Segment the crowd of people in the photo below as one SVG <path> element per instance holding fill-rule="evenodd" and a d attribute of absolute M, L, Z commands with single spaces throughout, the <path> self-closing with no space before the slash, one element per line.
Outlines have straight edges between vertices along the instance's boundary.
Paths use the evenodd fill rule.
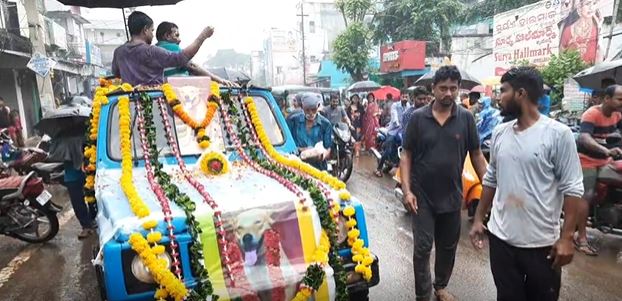
<path fill-rule="evenodd" d="M 476 125 L 476 116 L 484 103 L 479 92 L 460 95 L 462 102 L 458 102 L 462 77 L 456 66 L 443 66 L 435 73 L 431 92 L 422 87 L 402 91 L 398 101 L 393 101 L 393 95 L 388 95 L 383 103 L 379 103 L 373 93 L 350 96 L 344 107 L 340 106 L 340 96 L 332 96 L 329 105 L 322 108 L 323 95 L 308 92 L 296 94 L 286 120 L 300 153 L 312 154 L 307 160 L 317 168 L 325 169 L 332 145 L 332 125 L 343 122 L 349 126 L 356 141 L 355 154 L 375 148 L 378 128 L 386 127 L 388 135 L 379 167 L 373 174 L 383 176 L 382 162 L 395 155 L 399 146 L 404 147 L 400 163 L 405 206 L 411 210 L 414 239 L 414 269 L 417 300 L 430 300 L 433 295 L 440 301 L 456 300 L 446 289 L 453 270 L 461 226 L 462 170 L 467 154 L 484 188 L 470 234 L 473 245 L 480 250 L 484 245 L 484 237 L 488 238 L 491 268 L 499 300 L 558 300 L 561 281 L 561 268 L 572 260 L 574 248 L 593 256 L 595 252 L 588 242 L 585 232 L 588 203 L 599 168 L 608 163 L 612 157 L 622 155 L 622 148 L 604 146 L 601 140 L 622 124 L 622 87 L 613 85 L 602 92 L 604 101 L 585 112 L 582 119 L 578 151 L 570 128 L 546 116 L 548 108 L 542 77 L 535 69 L 527 67 L 511 68 L 502 78 L 498 106 L 505 122 L 496 126 L 492 134 L 490 162 L 483 157 Z M 114 51 L 113 73 L 132 85 L 156 85 L 164 83 L 165 75 L 206 75 L 225 85 L 236 85 L 209 73 L 190 61 L 202 45 L 215 31 L 209 26 L 186 48 L 179 48 L 179 28 L 171 22 L 162 22 L 156 31 L 157 45 L 152 45 L 155 22 L 145 14 L 137 11 L 128 16 L 128 24 L 131 40 Z M 435 245 L 435 278 L 432 282 L 429 260 Z M 562 226 L 559 218 L 563 210 L 565 219 Z M 491 219 L 484 225 L 484 218 L 488 213 Z"/>

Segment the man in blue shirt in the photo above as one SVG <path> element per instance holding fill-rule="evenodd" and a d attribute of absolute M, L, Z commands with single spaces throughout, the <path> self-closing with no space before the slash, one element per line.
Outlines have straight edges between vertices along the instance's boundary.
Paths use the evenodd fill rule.
<path fill-rule="evenodd" d="M 330 149 L 332 145 L 332 127 L 330 121 L 324 117 L 318 114 L 318 110 L 323 97 L 320 94 L 307 92 L 301 95 L 302 106 L 303 112 L 291 116 L 287 119 L 287 123 L 297 147 L 300 152 L 314 148 L 317 143 L 322 142 L 325 151 L 318 157 L 311 159 L 308 163 L 321 170 L 325 170 L 327 166 L 326 161 L 330 154 Z"/>
<path fill-rule="evenodd" d="M 387 131 L 388 129 L 386 140 L 383 144 L 383 152 L 378 164 L 377 169 L 374 174 L 379 177 L 383 176 L 382 172 L 387 159 L 394 162 L 398 161 L 397 158 L 397 151 L 398 147 L 401 143 L 401 137 L 398 135 L 402 132 L 402 127 L 401 121 L 405 111 L 411 107 L 407 91 L 403 91 L 399 102 L 392 103 L 390 109 L 390 114 L 391 118 L 387 126 Z"/>

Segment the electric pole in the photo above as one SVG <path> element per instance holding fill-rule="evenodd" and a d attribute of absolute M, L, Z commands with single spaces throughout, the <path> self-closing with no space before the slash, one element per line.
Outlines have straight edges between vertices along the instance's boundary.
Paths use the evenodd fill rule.
<path fill-rule="evenodd" d="M 46 57 L 46 53 L 44 39 L 44 25 L 40 23 L 39 12 L 37 5 L 37 1 L 31 0 L 33 1 L 24 1 L 29 30 L 29 38 L 32 44 L 32 49 L 33 55 L 38 54 Z M 50 110 L 55 109 L 55 105 L 51 79 L 50 75 L 48 74 L 44 77 L 39 75 L 35 75 L 42 112 L 44 114 Z"/>
<path fill-rule="evenodd" d="M 309 15 L 304 15 L 304 0 L 300 2 L 300 12 L 297 16 L 301 17 L 301 26 L 300 31 L 301 29 L 302 45 L 302 55 L 303 75 L 303 85 L 306 85 L 306 62 L 305 41 L 305 28 L 304 17 Z"/>
<path fill-rule="evenodd" d="M 610 31 L 608 37 L 608 41 L 605 53 L 603 60 L 607 60 L 609 52 L 613 36 L 613 32 L 616 22 L 618 14 L 618 9 L 620 4 L 620 0 L 614 0 L 614 4 L 613 13 Z"/>

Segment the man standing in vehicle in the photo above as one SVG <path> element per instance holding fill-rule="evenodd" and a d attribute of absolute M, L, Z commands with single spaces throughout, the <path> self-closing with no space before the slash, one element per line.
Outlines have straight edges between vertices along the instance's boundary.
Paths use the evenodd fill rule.
<path fill-rule="evenodd" d="M 332 127 L 330 121 L 324 117 L 317 113 L 323 97 L 317 93 L 308 92 L 301 94 L 301 98 L 303 113 L 299 113 L 291 116 L 287 119 L 287 123 L 296 145 L 301 153 L 301 157 L 306 153 L 312 153 L 311 158 L 305 158 L 308 163 L 321 170 L 326 170 L 327 166 L 326 161 L 329 157 L 332 144 Z M 314 149 L 321 141 L 324 151 L 320 153 L 315 152 Z"/>
<path fill-rule="evenodd" d="M 455 102 L 459 92 L 461 77 L 459 70 L 454 66 L 443 66 L 436 72 L 433 82 L 433 92 L 436 99 L 429 105 L 415 111 L 407 126 L 403 144 L 404 149 L 400 165 L 405 204 L 412 212 L 414 244 L 414 266 L 416 299 L 429 301 L 432 296 L 432 286 L 437 299 L 442 301 L 457 300 L 446 289 L 453 270 L 457 246 L 460 236 L 462 196 L 462 181 L 461 176 L 465 160 L 468 153 L 480 179 L 485 175 L 486 163 L 479 146 L 479 140 L 473 115 Z M 430 256 L 433 244 L 435 245 L 435 280 L 432 284 L 430 270 Z"/>
<path fill-rule="evenodd" d="M 581 252 L 587 255 L 593 256 L 597 255 L 597 250 L 589 244 L 586 230 L 589 211 L 589 203 L 594 196 L 594 191 L 599 170 L 610 162 L 612 157 L 618 157 L 622 156 L 622 151 L 619 144 L 615 145 L 609 145 L 605 139 L 611 135 L 619 131 L 622 115 L 620 111 L 622 108 L 622 86 L 617 85 L 613 85 L 605 89 L 604 96 L 604 100 L 602 104 L 593 106 L 584 112 L 581 119 L 580 134 L 578 141 L 578 148 L 583 174 L 584 193 L 581 211 L 581 215 L 578 218 L 578 236 L 575 241 L 576 248 Z"/>
<path fill-rule="evenodd" d="M 136 11 L 128 16 L 128 29 L 131 35 L 131 40 L 115 49 L 112 64 L 112 71 L 115 76 L 132 85 L 158 85 L 164 83 L 164 69 L 174 67 L 186 67 L 190 61 L 196 54 L 205 40 L 213 35 L 213 27 L 206 27 L 193 43 L 178 53 L 171 52 L 157 46 L 151 45 L 153 39 L 154 23 L 150 17 L 140 11 Z"/>
<path fill-rule="evenodd" d="M 483 191 L 470 234 L 473 245 L 479 249 L 483 248 L 483 237 L 486 230 L 482 220 L 491 208 L 490 219 L 487 225 L 490 253 L 490 264 L 497 291 L 497 300 L 525 301 L 530 300 L 553 301 L 558 299 L 561 282 L 561 267 L 571 262 L 574 250 L 572 241 L 583 193 L 583 186 L 579 160 L 572 131 L 567 126 L 543 115 L 538 110 L 538 100 L 543 93 L 543 81 L 538 71 L 531 67 L 519 67 L 511 69 L 502 76 L 500 103 L 503 115 L 517 116 L 516 120 L 497 126 L 493 132 L 491 148 L 491 160 L 483 182 Z M 564 212 L 564 225 L 560 228 L 562 207 Z"/>
<path fill-rule="evenodd" d="M 178 45 L 181 43 L 179 29 L 176 24 L 169 22 L 161 22 L 156 29 L 156 37 L 158 41 L 155 45 L 172 52 L 177 53 L 182 52 L 182 48 Z M 212 80 L 225 86 L 237 86 L 237 84 L 227 80 L 223 79 L 199 66 L 192 62 L 189 62 L 187 66 L 183 68 L 175 67 L 165 69 L 164 74 L 165 77 L 174 76 L 188 76 L 192 75 L 197 76 L 209 76 Z"/>

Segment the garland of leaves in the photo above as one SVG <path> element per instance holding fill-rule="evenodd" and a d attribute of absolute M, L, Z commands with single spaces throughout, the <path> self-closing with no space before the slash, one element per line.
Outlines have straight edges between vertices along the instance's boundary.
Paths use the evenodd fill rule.
<path fill-rule="evenodd" d="M 259 300 L 255 292 L 252 290 L 244 272 L 243 265 L 235 265 L 235 254 L 241 258 L 241 253 L 237 254 L 232 253 L 232 246 L 237 247 L 237 244 L 228 242 L 226 238 L 226 232 L 220 211 L 218 205 L 202 184 L 193 178 L 191 172 L 187 170 L 185 163 L 181 157 L 178 145 L 173 134 L 169 118 L 164 99 L 159 98 L 157 101 L 164 125 L 166 133 L 167 140 L 172 151 L 178 162 L 179 167 L 188 182 L 202 195 L 204 202 L 210 206 L 214 211 L 214 215 L 217 239 L 222 260 L 224 260 L 223 265 L 226 270 L 225 275 L 230 279 L 230 285 L 227 287 L 231 290 L 235 289 L 242 292 L 242 298 L 246 301 L 257 301 Z"/>
<path fill-rule="evenodd" d="M 141 107 L 140 101 L 136 101 L 136 107 L 139 132 L 140 132 L 139 136 L 143 153 L 143 159 L 144 159 L 148 182 L 151 188 L 160 204 L 166 222 L 170 240 L 169 244 L 171 249 L 171 254 L 173 261 L 172 265 L 174 268 L 175 273 L 180 280 L 182 280 L 182 275 L 180 267 L 181 262 L 179 260 L 178 245 L 176 242 L 174 232 L 174 227 L 172 223 L 172 213 L 170 208 L 169 201 L 166 197 L 163 188 L 155 181 L 154 170 L 150 162 L 151 154 L 148 149 L 147 134 L 145 127 L 145 119 Z"/>
<path fill-rule="evenodd" d="M 346 273 L 336 249 L 337 244 L 336 225 L 330 210 L 328 202 L 324 197 L 320 188 L 310 179 L 305 179 L 293 173 L 286 169 L 270 163 L 267 159 L 257 160 L 261 166 L 293 182 L 298 186 L 308 191 L 319 215 L 322 228 L 327 234 L 330 247 L 328 254 L 330 266 L 334 269 L 334 276 L 336 287 L 336 300 L 342 301 L 349 300 L 346 283 Z M 322 283 L 324 276 L 324 272 L 320 265 L 310 265 L 303 280 L 304 285 L 311 288 L 316 291 Z M 254 154 L 258 157 L 258 147 L 250 143 L 247 137 L 250 133 L 249 129 L 251 125 L 244 127 L 238 113 L 235 109 L 235 119 L 244 144 L 248 146 Z M 222 99 L 231 107 L 236 106 L 227 93 Z M 234 132 L 229 134 L 235 139 L 237 138 Z"/>
<path fill-rule="evenodd" d="M 195 203 L 185 194 L 180 191 L 176 185 L 172 183 L 169 175 L 162 170 L 162 165 L 158 160 L 157 154 L 156 133 L 153 120 L 152 99 L 147 93 L 141 93 L 137 106 L 142 106 L 142 110 L 145 120 L 145 131 L 149 147 L 150 161 L 154 169 L 157 181 L 164 190 L 167 197 L 183 209 L 186 216 L 186 221 L 188 225 L 188 231 L 192 239 L 193 243 L 189 250 L 190 254 L 191 268 L 197 279 L 197 283 L 194 289 L 189 293 L 188 300 L 206 300 L 210 295 L 212 300 L 218 300 L 218 296 L 213 294 L 213 288 L 207 271 L 202 264 L 203 256 L 202 252 L 203 248 L 202 244 L 199 240 L 199 236 L 202 232 L 193 214 L 196 208 Z"/>

